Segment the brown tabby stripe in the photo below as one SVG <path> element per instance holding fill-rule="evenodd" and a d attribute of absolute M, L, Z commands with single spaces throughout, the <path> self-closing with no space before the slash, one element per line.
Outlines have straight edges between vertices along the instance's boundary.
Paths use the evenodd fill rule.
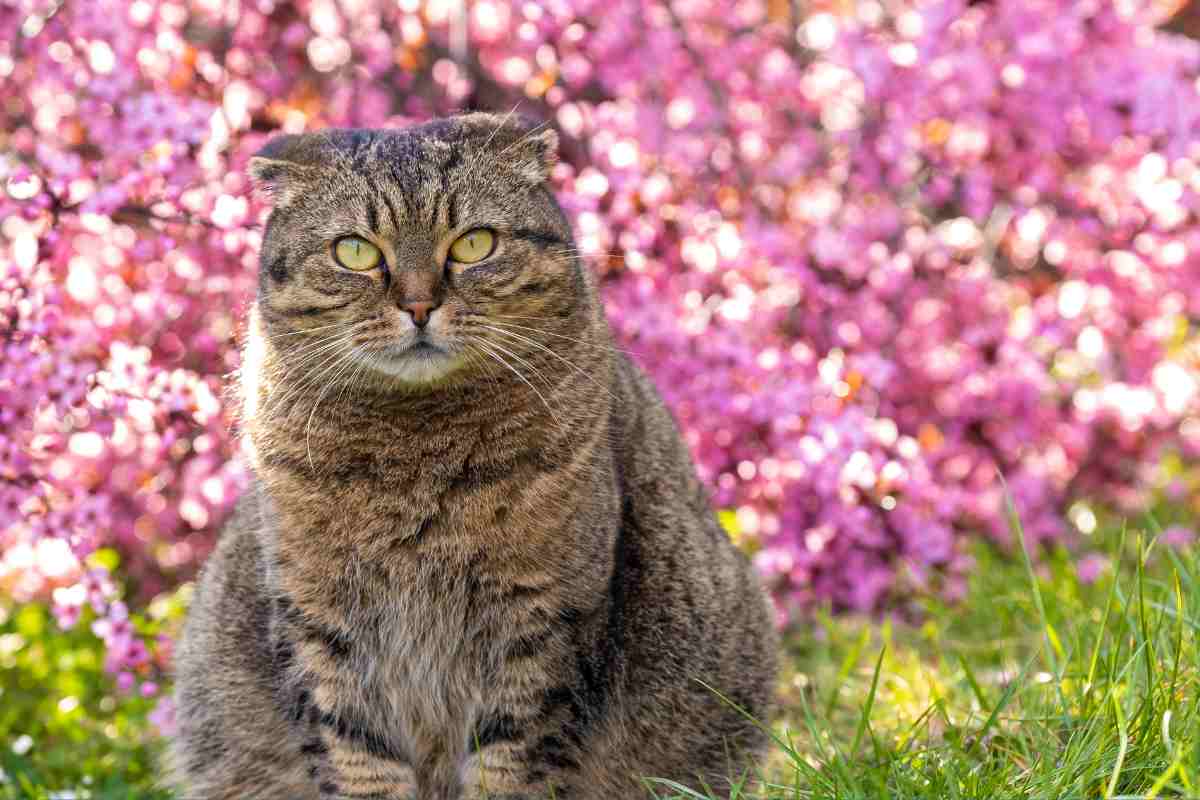
<path fill-rule="evenodd" d="M 475 113 L 401 130 L 331 130 L 274 137 L 250 163 L 251 177 L 276 203 L 263 234 L 258 293 L 246 339 L 261 357 L 243 360 L 242 392 L 290 398 L 290 408 L 250 404 L 239 423 L 251 455 L 253 479 L 200 577 L 177 653 L 178 734 L 174 743 L 180 796 L 197 798 L 322 797 L 524 800 L 631 800 L 647 796 L 639 775 L 722 789 L 765 741 L 762 731 L 704 687 L 713 686 L 759 720 L 769 720 L 776 647 L 771 613 L 749 563 L 719 528 L 675 422 L 644 374 L 616 349 L 593 278 L 575 252 L 570 226 L 548 187 L 557 139 L 553 131 L 516 118 Z M 396 263 L 357 273 L 338 266 L 330 248 L 342 236 L 369 232 Z M 489 228 L 501 244 L 478 264 L 447 269 L 439 257 L 461 226 Z M 402 307 L 426 299 L 439 304 L 420 335 Z M 403 355 L 421 338 L 455 355 Z M 335 343 L 332 357 L 313 356 L 326 341 Z"/>

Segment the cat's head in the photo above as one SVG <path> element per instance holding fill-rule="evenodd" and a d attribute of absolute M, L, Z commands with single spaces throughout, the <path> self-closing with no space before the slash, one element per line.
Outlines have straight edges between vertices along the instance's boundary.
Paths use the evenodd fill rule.
<path fill-rule="evenodd" d="M 334 130 L 276 137 L 250 162 L 249 171 L 258 189 L 270 197 L 274 207 L 264 231 L 257 310 L 261 331 L 280 358 L 307 372 L 325 369 L 329 380 L 359 369 L 415 387 L 432 386 L 490 364 L 506 362 L 590 304 L 590 285 L 581 268 L 568 225 L 546 183 L 556 157 L 557 138 L 553 131 L 518 119 L 472 113 L 402 130 Z"/>

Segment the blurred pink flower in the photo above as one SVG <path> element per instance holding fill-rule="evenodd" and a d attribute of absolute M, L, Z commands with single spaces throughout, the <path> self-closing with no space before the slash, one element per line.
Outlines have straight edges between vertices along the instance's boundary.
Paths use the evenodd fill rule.
<path fill-rule="evenodd" d="M 1071 537 L 1063 512 L 1075 497 L 1099 497 L 1127 512 L 1146 506 L 1161 457 L 1176 450 L 1193 464 L 1200 451 L 1200 387 L 1189 319 L 1200 315 L 1200 107 L 1172 100 L 1193 95 L 1200 68 L 1197 43 L 1153 30 L 1140 4 L 902 1 L 881 15 L 811 17 L 796 28 L 766 7 L 716 0 L 667 5 L 630 0 L 494 3 L 467 27 L 469 60 L 454 61 L 450 17 L 411 12 L 389 0 L 360 0 L 357 14 L 313 26 L 313 2 L 245 4 L 232 23 L 198 0 L 168 3 L 69 2 L 33 26 L 29 2 L 0 4 L 0 84 L 4 89 L 0 151 L 0 576 L 19 570 L 23 584 L 70 599 L 54 606 L 60 625 L 75 625 L 85 602 L 94 612 L 112 672 L 154 683 L 166 649 L 137 635 L 127 612 L 192 573 L 247 481 L 221 388 L 238 363 L 239 310 L 254 291 L 264 206 L 249 193 L 243 167 L 271 131 L 406 124 L 487 98 L 558 125 L 564 142 L 554 182 L 621 342 L 651 374 L 677 417 L 712 496 L 760 546 L 754 560 L 775 592 L 781 616 L 817 603 L 873 611 L 902 599 L 906 575 L 955 597 L 965 584 L 964 540 L 977 535 L 1007 541 L 1006 486 L 1033 547 Z M 91 565 L 103 547 L 119 551 L 118 574 Z M 1099 574 L 1099 556 L 1082 557 L 1079 578 Z M 119 600 L 126 577 L 142 594 Z"/>
<path fill-rule="evenodd" d="M 173 736 L 176 730 L 175 711 L 175 705 L 173 695 L 165 694 L 159 698 L 155 707 L 148 715 L 148 719 L 163 736 L 168 737 Z"/>
<path fill-rule="evenodd" d="M 1106 556 L 1100 554 L 1090 553 L 1079 558 L 1076 567 L 1076 575 L 1080 582 L 1087 584 L 1094 583 L 1105 572 L 1110 568 L 1110 559 Z"/>
<path fill-rule="evenodd" d="M 1182 525 L 1172 525 L 1161 532 L 1160 541 L 1170 546 L 1180 548 L 1192 545 L 1196 540 L 1196 534 L 1193 529 Z"/>

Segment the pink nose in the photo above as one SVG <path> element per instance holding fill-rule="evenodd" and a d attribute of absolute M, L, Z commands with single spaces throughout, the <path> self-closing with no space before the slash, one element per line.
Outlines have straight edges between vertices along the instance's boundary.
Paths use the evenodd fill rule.
<path fill-rule="evenodd" d="M 417 301 L 402 302 L 398 305 L 401 309 L 409 313 L 414 323 L 418 327 L 424 327 L 427 323 L 433 310 L 437 309 L 437 304 L 430 300 L 421 300 Z"/>

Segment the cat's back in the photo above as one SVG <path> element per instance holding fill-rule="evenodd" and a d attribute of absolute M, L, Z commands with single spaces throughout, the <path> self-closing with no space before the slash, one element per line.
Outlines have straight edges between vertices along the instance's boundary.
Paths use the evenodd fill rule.
<path fill-rule="evenodd" d="M 205 563 L 197 579 L 184 637 L 177 655 L 180 669 L 186 668 L 192 650 L 211 652 L 207 648 L 219 645 L 208 638 L 210 630 L 232 628 L 250 634 L 270 625 L 271 608 L 264 590 L 265 564 L 260 533 L 263 522 L 262 504 L 257 487 L 252 487 L 240 497 L 233 513 L 223 527 L 216 546 Z M 230 614 L 235 609 L 240 611 L 236 614 Z"/>
<path fill-rule="evenodd" d="M 650 380 L 639 368 L 622 358 L 617 380 L 621 400 L 614 414 L 625 421 L 614 440 L 622 485 L 622 509 L 610 590 L 620 616 L 619 630 L 609 636 L 623 641 L 627 661 L 629 702 L 690 708 L 693 720 L 705 720 L 709 728 L 680 726 L 678 718 L 644 717 L 624 735 L 649 736 L 693 767 L 708 755 L 722 763 L 730 750 L 756 751 L 763 741 L 759 731 L 746 726 L 730 702 L 764 720 L 768 719 L 777 664 L 777 641 L 771 611 L 748 558 L 734 546 L 715 518 L 706 489 L 699 481 L 681 434 Z"/>
<path fill-rule="evenodd" d="M 233 515 L 225 524 L 217 545 L 197 579 L 186 626 L 175 653 L 177 721 L 180 734 L 173 743 L 168 759 L 174 783 L 187 786 L 184 797 L 211 800 L 249 796 L 265 783 L 283 786 L 298 800 L 317 796 L 297 751 L 293 756 L 279 750 L 278 743 L 292 737 L 292 720 L 280 710 L 279 697 L 289 653 L 277 651 L 271 632 L 273 610 L 268 592 L 260 531 L 264 521 L 259 490 L 253 485 L 240 499 Z M 239 776 L 231 786 L 229 775 Z"/>

